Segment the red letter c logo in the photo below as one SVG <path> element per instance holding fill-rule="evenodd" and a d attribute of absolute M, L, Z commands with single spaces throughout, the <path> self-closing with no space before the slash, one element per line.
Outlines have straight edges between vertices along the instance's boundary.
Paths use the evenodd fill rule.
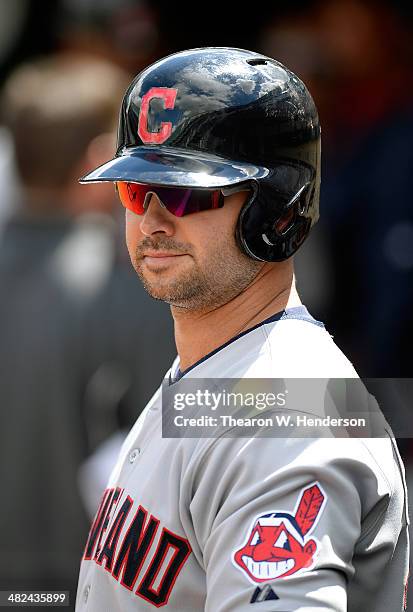
<path fill-rule="evenodd" d="M 142 98 L 141 106 L 138 125 L 138 135 L 144 143 L 152 143 L 161 144 L 171 135 L 172 129 L 172 122 L 162 122 L 160 130 L 157 132 L 152 132 L 148 131 L 148 114 L 150 101 L 154 98 L 159 98 L 164 100 L 164 109 L 173 109 L 177 93 L 177 89 L 160 87 L 152 87 Z"/>

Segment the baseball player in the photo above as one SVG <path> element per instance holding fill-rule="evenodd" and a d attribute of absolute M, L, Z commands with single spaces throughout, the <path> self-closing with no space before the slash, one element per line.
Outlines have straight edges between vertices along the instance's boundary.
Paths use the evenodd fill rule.
<path fill-rule="evenodd" d="M 113 181 L 126 211 L 126 240 L 133 266 L 151 296 L 171 304 L 178 355 L 165 379 L 169 390 L 187 379 L 356 378 L 356 372 L 321 323 L 315 320 L 301 303 L 294 284 L 293 256 L 318 218 L 320 171 L 320 127 L 315 105 L 303 82 L 277 61 L 249 51 L 229 48 L 204 48 L 180 52 L 160 60 L 139 74 L 129 86 L 122 104 L 116 157 L 83 178 L 83 182 Z M 76 611 L 148 611 L 163 607 L 175 612 L 309 611 L 396 612 L 404 608 L 408 550 L 406 497 L 403 466 L 390 430 L 378 438 L 287 437 L 162 437 L 162 391 L 160 387 L 142 413 L 125 441 L 93 522 L 82 558 Z"/>

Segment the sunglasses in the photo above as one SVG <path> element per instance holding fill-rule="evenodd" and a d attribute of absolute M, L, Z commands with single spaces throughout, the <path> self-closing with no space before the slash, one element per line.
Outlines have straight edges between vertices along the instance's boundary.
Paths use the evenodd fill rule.
<path fill-rule="evenodd" d="M 149 185 L 131 182 L 116 182 L 115 185 L 120 200 L 124 207 L 139 215 L 143 215 L 149 203 L 151 196 L 155 194 L 158 198 L 161 204 L 172 214 L 179 217 L 194 213 L 213 209 L 222 208 L 224 204 L 224 197 L 238 192 L 251 190 L 245 184 L 212 190 L 208 189 L 171 187 Z"/>

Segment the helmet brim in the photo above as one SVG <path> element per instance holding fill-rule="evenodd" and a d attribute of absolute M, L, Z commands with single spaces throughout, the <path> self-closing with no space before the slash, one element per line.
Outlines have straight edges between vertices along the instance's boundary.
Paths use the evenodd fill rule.
<path fill-rule="evenodd" d="M 229 160 L 215 155 L 194 151 L 190 151 L 171 147 L 139 146 L 125 148 L 120 155 L 100 166 L 78 180 L 82 183 L 109 182 L 124 181 L 160 185 L 199 188 L 215 188 L 233 185 L 250 180 L 263 178 L 269 174 L 269 170 L 263 166 L 257 166 L 247 163 Z"/>

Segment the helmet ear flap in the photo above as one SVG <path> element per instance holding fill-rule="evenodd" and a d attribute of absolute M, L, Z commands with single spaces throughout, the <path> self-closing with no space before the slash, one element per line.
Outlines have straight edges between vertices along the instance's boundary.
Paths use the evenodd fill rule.
<path fill-rule="evenodd" d="M 306 181 L 287 202 L 283 201 L 282 194 L 269 189 L 267 194 L 263 181 L 255 181 L 253 194 L 244 205 L 240 213 L 237 224 L 236 235 L 238 245 L 245 254 L 258 261 L 275 262 L 282 261 L 293 255 L 308 235 L 311 225 L 311 220 L 308 213 L 314 193 L 314 186 L 313 181 Z"/>
<path fill-rule="evenodd" d="M 246 230 L 246 223 L 245 218 L 250 212 L 253 206 L 257 206 L 256 200 L 257 200 L 259 189 L 259 183 L 256 181 L 252 181 L 251 184 L 252 193 L 251 197 L 246 200 L 241 209 L 237 222 L 235 234 L 237 244 L 242 252 L 253 259 L 260 261 L 265 261 L 250 249 L 248 237 L 248 233 Z"/>

